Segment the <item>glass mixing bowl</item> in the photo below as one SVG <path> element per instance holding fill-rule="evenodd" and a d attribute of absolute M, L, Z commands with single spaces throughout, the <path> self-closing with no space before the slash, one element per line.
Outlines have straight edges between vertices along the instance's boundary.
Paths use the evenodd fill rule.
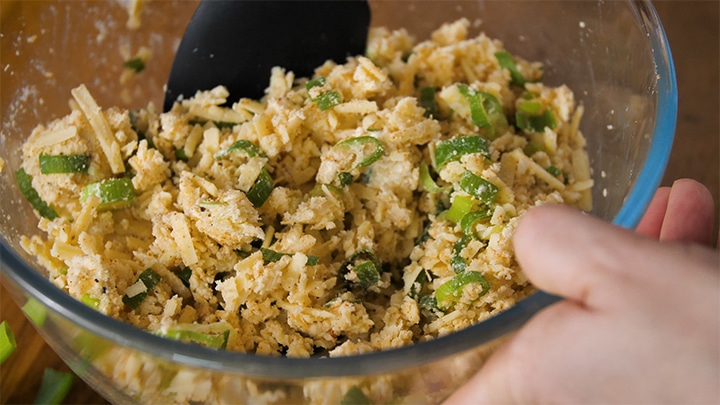
<path fill-rule="evenodd" d="M 130 1 L 0 1 L 2 58 L 0 65 L 2 133 L 0 137 L 0 154 L 4 167 L 0 175 L 0 252 L 3 280 L 18 305 L 38 305 L 44 317 L 35 323 L 40 333 L 77 374 L 112 403 L 341 403 L 359 389 L 378 403 L 438 403 L 477 371 L 494 348 L 538 311 L 557 299 L 539 292 L 496 317 L 448 336 L 398 349 L 350 357 L 297 359 L 231 353 L 164 339 L 105 316 L 62 292 L 45 279 L 40 265 L 19 246 L 20 237 L 37 233 L 36 216 L 19 192 L 13 174 L 20 164 L 19 148 L 34 126 L 68 113 L 69 90 L 85 82 L 101 106 L 139 107 L 151 100 L 162 106 L 163 88 L 176 47 L 196 4 L 191 1 L 147 1 L 139 29 L 128 29 Z M 587 139 L 595 183 L 593 215 L 631 229 L 638 223 L 661 179 L 671 147 L 677 111 L 677 89 L 670 51 L 660 21 L 649 1 L 418 1 L 371 1 L 373 24 L 406 29 L 422 40 L 438 25 L 463 17 L 483 23 L 474 28 L 502 41 L 511 53 L 544 63 L 544 81 L 551 85 L 567 84 L 585 109 L 581 129 Z M 152 60 L 145 72 L 121 86 L 123 52 L 143 45 L 151 48 Z"/>

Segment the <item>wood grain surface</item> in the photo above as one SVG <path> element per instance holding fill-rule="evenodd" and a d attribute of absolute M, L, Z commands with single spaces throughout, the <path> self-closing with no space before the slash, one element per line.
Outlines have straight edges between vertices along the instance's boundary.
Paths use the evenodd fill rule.
<path fill-rule="evenodd" d="M 720 141 L 720 65 L 719 61 L 720 51 L 720 2 L 715 0 L 699 1 L 683 1 L 676 0 L 654 2 L 667 33 L 676 66 L 679 89 L 679 112 L 675 142 L 663 184 L 669 185 L 678 178 L 694 178 L 705 184 L 712 192 L 716 202 L 720 200 Z M 43 370 L 48 367 L 69 371 L 67 367 L 44 342 L 14 303 L 5 289 L 0 287 L 0 320 L 7 320 L 15 333 L 18 343 L 17 351 L 0 367 L 0 404 L 24 404 L 33 402 L 42 377 Z M 65 402 L 69 404 L 105 404 L 105 400 L 77 378 Z M 718 227 L 716 218 L 716 236 Z"/>

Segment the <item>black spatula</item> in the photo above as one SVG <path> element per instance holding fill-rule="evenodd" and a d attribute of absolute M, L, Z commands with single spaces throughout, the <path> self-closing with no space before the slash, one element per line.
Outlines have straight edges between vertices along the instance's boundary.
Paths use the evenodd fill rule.
<path fill-rule="evenodd" d="M 230 93 L 229 104 L 243 97 L 259 99 L 268 85 L 272 67 L 279 66 L 294 72 L 296 77 L 311 76 L 314 69 L 330 59 L 342 64 L 347 57 L 364 53 L 370 20 L 369 4 L 364 0 L 309 1 L 249 0 L 202 0 L 185 31 L 173 63 L 165 92 L 164 111 L 168 111 L 179 97 L 190 98 L 199 90 L 208 90 L 218 85 L 225 85 Z"/>

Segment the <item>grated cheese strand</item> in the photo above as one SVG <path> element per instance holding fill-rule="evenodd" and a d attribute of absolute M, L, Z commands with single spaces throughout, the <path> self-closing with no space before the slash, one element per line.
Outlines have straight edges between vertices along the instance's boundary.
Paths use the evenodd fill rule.
<path fill-rule="evenodd" d="M 112 132 L 110 126 L 96 102 L 89 92 L 85 85 L 81 85 L 71 90 L 71 93 L 91 125 L 114 174 L 125 173 L 125 167 L 122 158 L 120 146 Z"/>

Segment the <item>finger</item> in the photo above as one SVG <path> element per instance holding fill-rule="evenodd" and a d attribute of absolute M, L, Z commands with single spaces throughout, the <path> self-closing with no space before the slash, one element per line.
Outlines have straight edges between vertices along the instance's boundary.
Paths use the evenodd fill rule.
<path fill-rule="evenodd" d="M 635 229 L 637 233 L 657 239 L 659 238 L 668 203 L 670 192 L 670 187 L 662 187 L 657 190 L 644 215 Z"/>
<path fill-rule="evenodd" d="M 626 248 L 632 245 L 640 248 L 654 241 L 627 230 L 615 226 L 566 206 L 548 205 L 530 209 L 523 215 L 514 234 L 513 241 L 516 258 L 527 277 L 534 285 L 543 290 L 589 306 L 596 306 L 602 304 L 602 294 L 608 294 L 615 290 L 619 279 L 623 280 L 629 276 L 626 270 L 645 258 L 638 258 L 635 250 Z"/>
<path fill-rule="evenodd" d="M 659 236 L 661 240 L 674 240 L 688 242 L 694 242 L 710 246 L 713 240 L 713 231 L 715 211 L 713 198 L 709 190 L 699 182 L 689 179 L 682 179 L 674 182 L 671 188 L 668 200 L 667 207 Z"/>

